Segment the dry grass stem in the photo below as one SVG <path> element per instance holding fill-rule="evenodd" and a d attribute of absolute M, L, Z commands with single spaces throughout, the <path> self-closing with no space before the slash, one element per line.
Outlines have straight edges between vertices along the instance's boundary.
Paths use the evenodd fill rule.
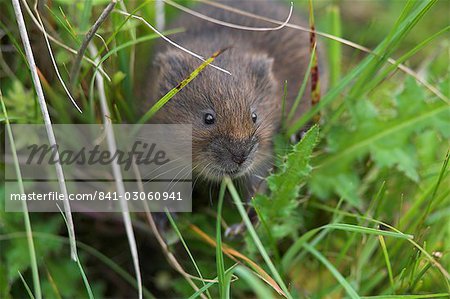
<path fill-rule="evenodd" d="M 205 58 L 185 48 L 166 37 L 153 26 L 143 18 L 139 16 L 131 14 L 127 12 L 120 10 L 114 10 L 120 14 L 137 19 L 144 23 L 146 25 L 158 35 L 166 41 L 177 48 L 185 52 L 202 61 L 205 62 L 206 60 Z M 232 74 L 228 71 L 215 65 L 211 64 L 208 65 L 229 75 L 231 75 Z"/>
<path fill-rule="evenodd" d="M 55 161 L 60 161 L 59 154 L 56 145 L 56 139 L 54 134 L 50 117 L 41 84 L 39 78 L 36 65 L 33 54 L 24 20 L 20 5 L 19 0 L 12 0 L 12 3 L 16 17 L 20 34 L 25 51 L 26 56 L 29 65 L 33 83 L 37 94 L 38 100 L 50 145 L 53 150 L 53 154 L 55 158 Z M 64 209 L 67 221 L 68 231 L 70 240 L 71 256 L 74 261 L 78 261 L 74 227 L 71 212 L 70 204 L 68 200 L 64 200 Z M 65 198 L 67 199 L 68 195 L 63 171 L 61 164 L 59 162 L 55 163 L 56 173 L 61 191 Z"/>
<path fill-rule="evenodd" d="M 210 22 L 228 27 L 242 30 L 253 31 L 275 31 L 284 28 L 288 23 L 292 15 L 293 9 L 293 4 L 291 1 L 290 9 L 289 13 L 285 21 L 280 24 L 279 26 L 275 27 L 251 27 L 239 25 L 227 22 L 222 21 L 205 15 L 200 13 L 178 4 L 171 0 L 162 0 L 166 3 L 183 11 L 192 15 Z"/>
<path fill-rule="evenodd" d="M 136 241 L 132 225 L 130 214 L 127 203 L 125 200 L 125 190 L 121 170 L 116 158 L 112 163 L 113 175 L 115 180 L 117 191 L 121 200 L 119 200 L 130 249 L 133 261 L 138 289 L 138 295 L 139 299 L 142 299 L 143 293 L 142 286 L 142 282 Z M 109 151 L 112 153 L 117 152 L 117 146 L 114 135 L 110 118 L 110 113 L 107 102 L 103 78 L 100 73 L 96 73 L 95 77 L 97 85 L 102 115 L 105 128 L 106 137 Z M 93 57 L 97 57 L 96 62 L 99 66 L 101 68 L 97 50 L 93 44 L 89 44 L 88 47 L 90 52 Z"/>

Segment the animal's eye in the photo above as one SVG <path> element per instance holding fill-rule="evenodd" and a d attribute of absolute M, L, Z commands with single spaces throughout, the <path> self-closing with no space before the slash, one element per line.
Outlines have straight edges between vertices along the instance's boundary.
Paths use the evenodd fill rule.
<path fill-rule="evenodd" d="M 253 122 L 256 123 L 257 117 L 256 113 L 253 112 L 251 115 L 252 119 Z"/>
<path fill-rule="evenodd" d="M 210 113 L 206 113 L 204 117 L 204 123 L 208 125 L 210 125 L 214 124 L 215 120 L 215 117 Z"/>

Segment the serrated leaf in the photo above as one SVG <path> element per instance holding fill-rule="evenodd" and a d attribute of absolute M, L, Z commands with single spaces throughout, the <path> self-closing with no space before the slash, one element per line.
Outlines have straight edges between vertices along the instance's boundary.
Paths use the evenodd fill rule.
<path fill-rule="evenodd" d="M 308 163 L 314 147 L 317 141 L 319 130 L 317 126 L 314 126 L 307 132 L 300 142 L 296 144 L 286 158 L 286 162 L 282 166 L 280 172 L 272 175 L 267 178 L 268 185 L 272 193 L 272 200 L 288 200 L 297 196 L 300 185 L 309 174 L 311 170 L 311 168 Z"/>
<path fill-rule="evenodd" d="M 293 146 L 291 151 L 284 160 L 277 173 L 273 174 L 267 178 L 267 184 L 270 191 L 270 195 L 257 195 L 254 201 L 262 217 L 267 223 L 271 223 L 271 229 L 273 237 L 280 238 L 294 232 L 302 222 L 298 217 L 293 217 L 298 206 L 298 197 L 301 188 L 304 184 L 311 171 L 311 167 L 309 163 L 312 152 L 318 140 L 319 130 L 318 126 L 313 126 L 305 135 L 300 142 Z"/>

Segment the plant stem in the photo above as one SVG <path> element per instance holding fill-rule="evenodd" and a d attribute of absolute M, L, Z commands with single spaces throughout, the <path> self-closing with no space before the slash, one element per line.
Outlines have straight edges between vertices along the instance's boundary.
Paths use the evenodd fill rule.
<path fill-rule="evenodd" d="M 74 64 L 72 66 L 70 73 L 71 83 L 71 87 L 74 88 L 77 80 L 81 65 L 81 61 L 88 46 L 90 42 L 101 25 L 106 19 L 114 8 L 118 0 L 112 0 L 103 11 L 92 27 L 89 30 L 86 34 L 80 47 L 77 53 Z"/>
<path fill-rule="evenodd" d="M 33 82 L 37 95 L 39 104 L 42 114 L 46 129 L 50 147 L 53 149 L 53 153 L 56 161 L 60 161 L 59 154 L 56 145 L 56 139 L 53 130 L 42 87 L 39 78 L 36 65 L 33 54 L 28 35 L 20 5 L 18 0 L 11 0 L 17 20 L 19 30 L 25 51 Z M 74 261 L 78 261 L 74 227 L 72 218 L 70 205 L 68 200 L 64 200 L 63 203 L 66 216 L 69 236 L 70 239 L 71 257 Z M 55 166 L 59 184 L 62 193 L 66 199 L 68 198 L 67 189 L 65 183 L 63 170 L 61 164 L 57 162 Z"/>

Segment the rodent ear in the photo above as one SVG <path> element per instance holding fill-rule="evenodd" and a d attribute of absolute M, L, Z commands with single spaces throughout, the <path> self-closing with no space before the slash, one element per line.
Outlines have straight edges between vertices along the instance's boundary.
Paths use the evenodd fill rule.
<path fill-rule="evenodd" d="M 175 51 L 168 51 L 166 52 L 162 52 L 157 54 L 153 62 L 154 67 L 158 68 L 159 69 L 169 69 L 178 67 L 183 64 L 182 63 L 182 58 L 180 54 L 179 54 Z"/>
<path fill-rule="evenodd" d="M 158 53 L 155 57 L 152 62 L 153 67 L 159 70 L 164 64 L 165 56 L 167 56 L 163 53 Z"/>
<path fill-rule="evenodd" d="M 169 51 L 158 53 L 153 61 L 153 65 L 161 78 L 167 81 L 172 85 L 177 84 L 186 76 L 190 73 L 189 68 L 188 61 L 179 51 L 170 50 Z"/>
<path fill-rule="evenodd" d="M 258 79 L 261 79 L 269 77 L 272 75 L 272 72 L 274 60 L 273 58 L 266 56 L 256 56 L 258 57 L 253 57 L 253 59 L 251 59 L 251 67 L 254 73 Z"/>

